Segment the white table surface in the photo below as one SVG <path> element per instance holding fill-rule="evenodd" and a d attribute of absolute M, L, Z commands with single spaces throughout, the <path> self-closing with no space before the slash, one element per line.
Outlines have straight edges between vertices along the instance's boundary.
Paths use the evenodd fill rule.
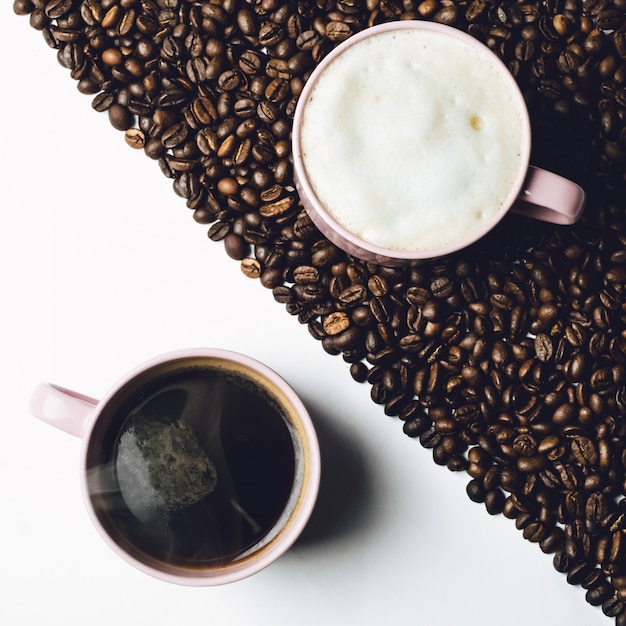
<path fill-rule="evenodd" d="M 584 589 L 570 587 L 537 545 L 526 542 L 510 520 L 492 516 L 465 496 L 466 477 L 434 465 L 430 452 L 403 434 L 400 420 L 388 417 L 369 398 L 369 386 L 355 384 L 342 357 L 331 357 L 259 282 L 246 278 L 220 245 L 209 240 L 155 163 L 125 145 L 123 134 L 110 128 L 107 117 L 92 110 L 90 97 L 81 95 L 40 34 L 12 12 L 10 0 L 0 3 L 2 180 L 0 246 L 2 300 L 0 311 L 2 416 L 0 442 L 0 528 L 3 546 L 0 561 L 0 624 L 10 625 L 213 624 L 218 626 L 369 625 L 410 623 L 428 626 L 605 626 L 613 622 L 584 601 Z M 33 419 L 28 412 L 29 395 L 39 381 L 50 381 L 99 397 L 125 372 L 158 353 L 191 346 L 213 346 L 244 352 L 268 364 L 285 377 L 307 402 L 321 437 L 324 476 L 317 508 L 301 540 L 276 563 L 250 579 L 224 587 L 191 589 L 160 582 L 139 572 L 111 552 L 89 522 L 80 494 L 78 467 L 81 441 Z"/>

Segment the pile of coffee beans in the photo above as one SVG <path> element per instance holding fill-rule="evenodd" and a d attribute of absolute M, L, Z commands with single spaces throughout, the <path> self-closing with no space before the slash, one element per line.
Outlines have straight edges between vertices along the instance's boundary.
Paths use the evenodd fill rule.
<path fill-rule="evenodd" d="M 405 433 L 432 451 L 434 463 L 468 474 L 467 495 L 491 513 L 509 517 L 527 540 L 538 544 L 570 584 L 583 586 L 587 601 L 626 626 L 626 43 L 626 0 L 14 0 L 14 12 L 29 17 L 97 111 L 105 112 L 129 145 L 155 160 L 213 241 L 220 241 L 245 274 L 260 281 L 330 354 L 342 355 L 356 381 L 369 383 L 372 400 L 401 421 Z M 462 252 L 408 269 L 365 264 L 337 249 L 317 231 L 301 207 L 292 179 L 290 132 L 295 103 L 311 71 L 332 48 L 362 28 L 400 18 L 432 20 L 463 29 L 487 44 L 505 61 L 521 87 L 531 112 L 534 141 L 532 162 L 580 182 L 590 198 L 581 224 L 561 228 L 510 215 L 490 235 Z"/>

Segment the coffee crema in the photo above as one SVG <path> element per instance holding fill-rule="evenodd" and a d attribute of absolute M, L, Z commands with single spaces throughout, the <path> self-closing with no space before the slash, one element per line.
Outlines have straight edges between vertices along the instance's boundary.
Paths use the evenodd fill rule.
<path fill-rule="evenodd" d="M 408 28 L 382 32 L 348 46 L 318 75 L 303 109 L 300 136 L 302 158 L 308 180 L 323 207 L 343 228 L 373 245 L 392 250 L 415 251 L 437 250 L 461 241 L 471 242 L 512 200 L 511 195 L 527 165 L 524 161 L 525 126 L 511 81 L 489 56 L 468 42 L 440 32 Z"/>

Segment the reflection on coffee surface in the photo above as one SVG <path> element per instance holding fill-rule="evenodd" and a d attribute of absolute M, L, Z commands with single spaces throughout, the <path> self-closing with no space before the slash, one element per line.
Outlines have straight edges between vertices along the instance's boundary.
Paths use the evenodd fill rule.
<path fill-rule="evenodd" d="M 306 175 L 322 205 L 344 228 L 372 244 L 395 250 L 432 250 L 467 238 L 491 221 L 505 203 L 521 170 L 527 168 L 522 158 L 524 124 L 506 76 L 487 56 L 466 42 L 439 32 L 409 28 L 379 33 L 349 46 L 320 73 L 303 111 L 300 139 Z"/>
<path fill-rule="evenodd" d="M 184 567 L 203 567 L 231 561 L 254 545 L 268 533 L 280 516 L 289 499 L 295 475 L 295 460 L 292 436 L 279 407 L 260 386 L 237 375 L 205 367 L 186 367 L 163 373 L 133 391 L 121 404 L 104 439 L 103 454 L 99 466 L 90 470 L 88 484 L 97 514 L 120 544 L 130 543 L 146 554 L 161 561 Z"/>

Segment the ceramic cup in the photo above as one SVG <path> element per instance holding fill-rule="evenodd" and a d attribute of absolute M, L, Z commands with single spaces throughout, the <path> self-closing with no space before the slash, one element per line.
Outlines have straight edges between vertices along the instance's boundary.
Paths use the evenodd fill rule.
<path fill-rule="evenodd" d="M 418 20 L 386 23 L 369 28 L 349 38 L 327 55 L 312 73 L 299 98 L 294 117 L 292 147 L 296 187 L 307 213 L 325 236 L 342 249 L 369 262 L 402 265 L 455 252 L 482 238 L 511 210 L 557 224 L 576 223 L 584 207 L 585 194 L 577 184 L 548 171 L 530 166 L 531 126 L 523 96 L 508 69 L 490 49 L 463 31 L 440 24 Z"/>
<path fill-rule="evenodd" d="M 308 412 L 292 388 L 270 368 L 244 355 L 216 349 L 194 349 L 165 354 L 153 359 L 124 376 L 100 401 L 54 385 L 42 384 L 34 392 L 30 409 L 37 418 L 84 439 L 81 466 L 83 493 L 91 519 L 111 549 L 140 570 L 164 581 L 194 586 L 226 584 L 252 575 L 276 560 L 293 544 L 306 524 L 316 501 L 320 476 L 320 456 L 316 434 Z"/>

